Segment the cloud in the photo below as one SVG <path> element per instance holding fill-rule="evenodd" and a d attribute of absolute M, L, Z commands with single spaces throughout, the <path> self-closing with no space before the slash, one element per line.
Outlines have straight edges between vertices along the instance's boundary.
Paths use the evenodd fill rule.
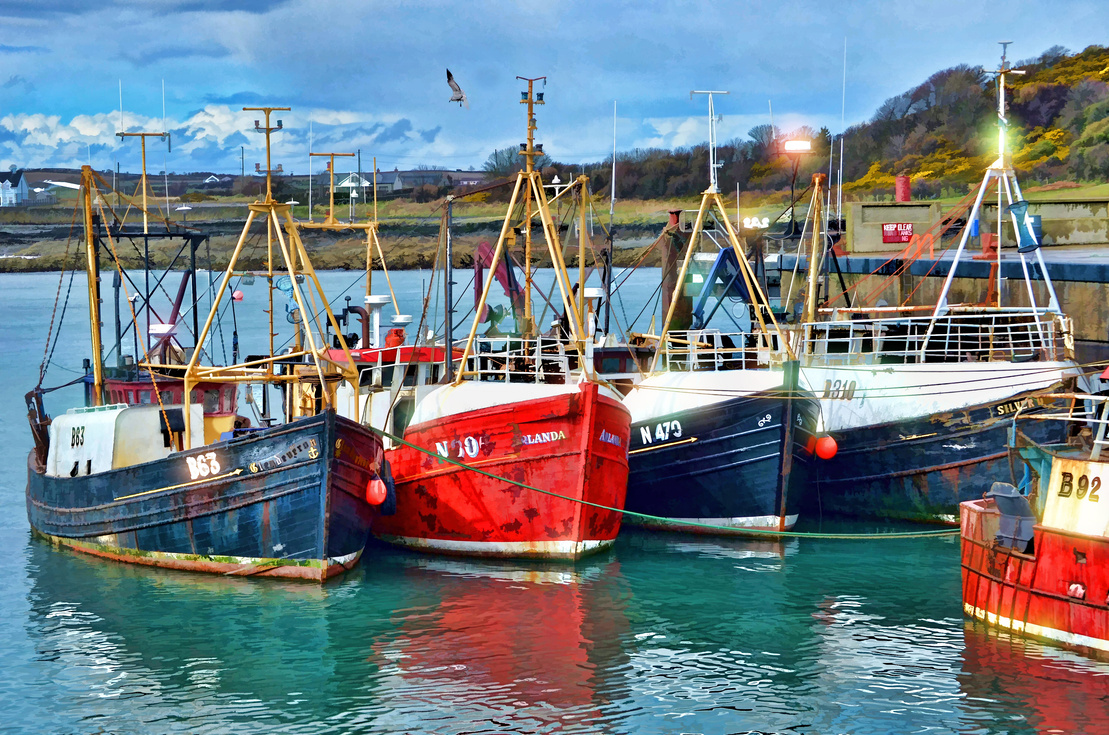
<path fill-rule="evenodd" d="M 29 81 L 24 77 L 20 75 L 11 75 L 7 81 L 0 85 L 0 89 L 9 90 L 21 90 L 24 92 L 31 92 L 35 90 L 35 85 Z"/>
<path fill-rule="evenodd" d="M 205 95 L 204 100 L 209 103 L 228 105 L 250 105 L 255 104 L 260 105 L 269 101 L 269 97 L 253 91 L 239 91 L 226 95 L 219 95 L 211 94 Z"/>
<path fill-rule="evenodd" d="M 0 44 L 0 53 L 18 54 L 21 53 L 47 53 L 50 49 L 40 46 L 16 46 Z"/>
<path fill-rule="evenodd" d="M 375 137 L 375 142 L 380 143 L 385 143 L 405 139 L 413 127 L 410 121 L 406 118 L 402 118 L 386 128 Z"/>
<path fill-rule="evenodd" d="M 142 67 L 156 62 L 174 59 L 188 59 L 196 57 L 208 59 L 218 59 L 227 57 L 231 54 L 227 48 L 214 44 L 206 44 L 195 46 L 168 46 L 160 45 L 135 53 L 122 54 L 126 59 L 136 66 Z"/>
<path fill-rule="evenodd" d="M 435 128 L 428 130 L 423 130 L 419 131 L 419 135 L 425 142 L 429 143 L 434 142 L 441 130 L 443 126 L 436 126 Z"/>

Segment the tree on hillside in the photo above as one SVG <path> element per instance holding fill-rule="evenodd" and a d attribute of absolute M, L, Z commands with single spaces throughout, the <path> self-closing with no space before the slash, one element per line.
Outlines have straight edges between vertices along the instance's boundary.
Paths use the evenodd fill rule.
<path fill-rule="evenodd" d="M 518 147 L 507 147 L 494 150 L 488 157 L 483 166 L 483 170 L 489 173 L 495 178 L 507 177 L 524 168 L 524 157 L 520 155 Z M 539 170 L 551 166 L 553 162 L 546 154 L 535 157 L 535 168 Z"/>

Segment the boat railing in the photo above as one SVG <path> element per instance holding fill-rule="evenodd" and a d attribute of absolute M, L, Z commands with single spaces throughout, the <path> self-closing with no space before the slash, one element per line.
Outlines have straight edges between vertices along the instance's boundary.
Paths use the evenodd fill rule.
<path fill-rule="evenodd" d="M 667 334 L 660 362 L 661 369 L 673 371 L 708 371 L 764 368 L 780 364 L 789 357 L 782 340 L 777 332 L 723 332 L 711 329 L 673 330 Z M 795 335 L 783 330 L 782 337 L 795 341 Z M 791 344 L 792 348 L 796 349 L 796 344 Z"/>
<path fill-rule="evenodd" d="M 1056 405 L 1062 399 L 1069 402 L 1066 409 L 1041 411 L 1028 414 L 1017 413 L 1017 418 L 1028 420 L 1050 420 L 1072 422 L 1083 424 L 1091 430 L 1091 461 L 1098 461 L 1103 449 L 1109 448 L 1109 396 L 1081 393 L 1044 393 L 1028 399 L 1025 403 L 1033 403 L 1051 406 Z"/>
<path fill-rule="evenodd" d="M 928 314 L 868 317 L 864 314 L 847 314 L 851 318 L 802 324 L 803 355 L 819 357 L 822 363 L 858 362 L 861 355 L 867 361 L 882 363 L 923 363 L 1008 361 L 1013 362 L 1063 360 L 1073 352 L 1069 319 L 1056 314 L 1021 309 L 953 310 L 939 317 Z"/>
<path fill-rule="evenodd" d="M 474 350 L 467 360 L 465 372 L 479 380 L 518 383 L 565 383 L 573 371 L 578 369 L 581 361 L 573 346 L 562 337 L 539 337 L 531 338 L 506 337 L 502 338 L 483 338 L 475 342 Z"/>

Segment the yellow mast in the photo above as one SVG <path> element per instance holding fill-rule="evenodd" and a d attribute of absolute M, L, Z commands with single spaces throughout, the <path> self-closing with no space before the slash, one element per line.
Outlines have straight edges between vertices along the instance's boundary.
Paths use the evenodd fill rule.
<path fill-rule="evenodd" d="M 85 164 L 82 168 L 81 185 L 81 192 L 86 240 L 86 262 L 89 297 L 89 309 L 92 349 L 92 361 L 94 385 L 92 396 L 94 406 L 100 406 L 103 402 L 103 376 L 100 309 L 99 278 L 96 239 L 93 228 L 92 193 L 95 189 L 93 170 Z"/>
<path fill-rule="evenodd" d="M 198 349 L 194 350 L 184 374 L 184 412 L 186 446 L 191 446 L 192 427 L 189 406 L 193 387 L 202 382 L 249 382 L 304 383 L 306 376 L 294 367 L 280 376 L 272 368 L 277 359 L 291 362 L 303 357 L 309 357 L 320 387 L 320 398 L 325 409 L 333 408 L 335 399 L 333 383 L 337 379 L 345 380 L 356 387 L 358 376 L 348 346 L 324 293 L 299 234 L 298 226 L 291 214 L 291 205 L 274 201 L 272 194 L 270 134 L 283 126 L 271 127 L 270 114 L 289 107 L 259 107 L 242 109 L 264 112 L 265 126 L 256 125 L 256 129 L 265 133 L 267 149 L 266 190 L 265 200 L 252 203 L 249 207 L 249 215 L 233 251 L 204 326 L 197 338 Z M 253 224 L 260 215 L 267 219 L 268 232 L 274 235 L 286 272 L 291 280 L 293 297 L 302 315 L 308 347 L 277 356 L 272 353 L 266 357 L 228 366 L 203 367 L 199 365 L 201 350 L 232 279 L 236 274 L 235 267 Z M 310 302 L 297 281 L 298 264 L 308 278 L 307 288 L 310 295 L 319 295 L 328 323 L 335 334 L 343 353 L 343 361 L 329 358 L 324 329 L 318 316 L 309 311 Z M 273 248 L 271 239 L 267 272 L 273 274 Z M 271 305 L 269 317 L 271 334 L 273 330 L 273 310 Z M 153 370 L 163 366 L 146 365 Z"/>
<path fill-rule="evenodd" d="M 818 173 L 813 175 L 813 192 L 809 215 L 812 221 L 811 235 L 810 259 L 808 271 L 806 301 L 804 317 L 804 322 L 809 323 L 815 321 L 819 286 L 819 271 L 822 270 L 824 245 L 822 232 L 823 216 L 822 208 L 823 200 L 822 193 L 823 189 L 822 185 L 826 177 L 825 174 Z"/>
<path fill-rule="evenodd" d="M 579 265 L 578 297 L 577 304 L 580 320 L 585 324 L 585 300 L 584 296 L 585 286 L 585 262 L 586 240 L 586 221 L 588 201 L 587 188 L 589 178 L 583 174 L 578 177 L 580 192 L 579 233 L 578 253 Z"/>
<path fill-rule="evenodd" d="M 120 132 L 116 135 L 122 139 L 129 137 L 139 137 L 141 144 L 141 171 L 140 184 L 142 196 L 143 234 L 149 234 L 148 227 L 148 216 L 147 193 L 148 188 L 147 177 L 146 152 L 146 139 L 149 137 L 157 137 L 165 141 L 168 137 L 168 133 L 164 131 L 160 132 L 142 132 L 136 133 Z"/>
<path fill-rule="evenodd" d="M 524 189 L 524 200 L 525 216 L 523 221 L 525 240 L 525 306 L 524 323 L 522 331 L 525 337 L 534 335 L 536 331 L 533 319 L 531 296 L 532 274 L 532 265 L 531 261 L 532 245 L 531 229 L 532 223 L 532 193 L 530 185 Z M 515 78 L 528 82 L 527 94 L 522 94 L 520 103 L 528 106 L 527 143 L 522 145 L 519 154 L 525 157 L 525 170 L 529 178 L 534 171 L 534 159 L 537 154 L 534 145 L 534 132 L 537 126 L 534 111 L 535 104 L 545 104 L 542 92 L 537 99 L 534 93 L 534 82 L 543 80 L 545 84 L 546 77 L 528 78 L 518 76 Z M 541 145 L 538 154 L 542 154 Z"/>
<path fill-rule="evenodd" d="M 585 358 L 585 337 L 581 316 L 575 304 L 557 227 L 551 216 L 540 173 L 534 170 L 534 156 L 543 154 L 540 148 L 534 146 L 532 133 L 536 127 L 532 111 L 533 83 L 546 77 L 532 79 L 517 77 L 529 82 L 528 91 L 522 94 L 522 102 L 529 103 L 528 141 L 520 155 L 524 155 L 527 161 L 525 169 L 517 172 L 516 180 L 480 298 L 475 308 L 475 316 L 463 350 L 460 369 L 454 380 L 455 386 L 473 372 L 464 367 L 472 354 L 480 318 L 488 299 L 499 263 L 503 257 L 513 229 L 518 223 L 514 215 L 517 203 L 532 196 L 536 204 L 564 309 L 570 323 L 570 340 L 575 350 Z M 532 214 L 530 208 L 525 207 L 523 222 L 525 232 L 529 232 Z M 526 258 L 525 270 L 528 275 L 526 297 L 530 300 L 530 258 Z M 534 331 L 529 306 L 525 313 L 525 326 Z M 542 93 L 538 94 L 533 104 L 543 104 Z"/>

